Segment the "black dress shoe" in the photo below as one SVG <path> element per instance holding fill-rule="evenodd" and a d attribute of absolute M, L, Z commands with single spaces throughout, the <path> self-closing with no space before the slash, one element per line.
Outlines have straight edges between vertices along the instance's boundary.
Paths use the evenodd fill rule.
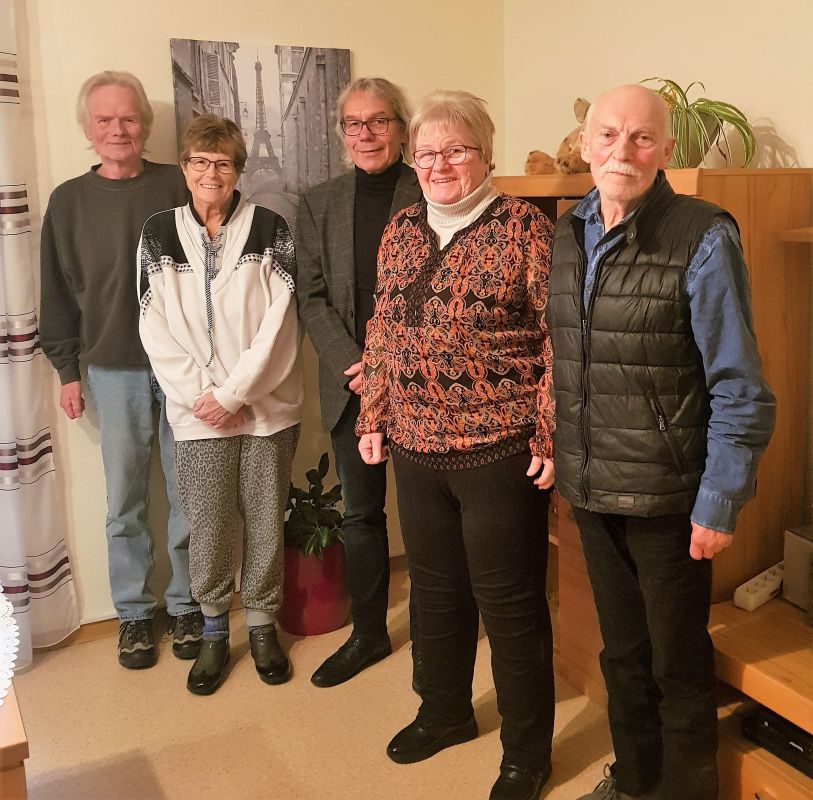
<path fill-rule="evenodd" d="M 475 739 L 479 733 L 476 722 L 473 718 L 464 724 L 455 726 L 425 725 L 417 719 L 401 731 L 392 739 L 387 748 L 387 754 L 394 762 L 402 764 L 414 763 L 428 758 L 448 747 Z"/>
<path fill-rule="evenodd" d="M 251 654 L 261 680 L 272 685 L 284 683 L 290 679 L 292 672 L 290 662 L 279 643 L 276 629 L 272 624 L 249 632 Z"/>
<path fill-rule="evenodd" d="M 552 771 L 550 765 L 542 769 L 535 769 L 503 761 L 500 767 L 500 774 L 491 791 L 489 800 L 538 800 L 543 786 L 550 776 Z"/>
<path fill-rule="evenodd" d="M 391 654 L 392 650 L 388 635 L 386 633 L 380 636 L 360 634 L 353 634 L 345 644 L 340 647 L 338 651 L 328 658 L 312 675 L 311 682 L 316 686 L 325 688 L 335 686 L 347 681 L 367 667 L 381 660 Z"/>
<path fill-rule="evenodd" d="M 229 641 L 227 637 L 215 639 L 203 639 L 199 653 L 190 671 L 187 681 L 187 689 L 195 695 L 209 695 L 215 692 L 225 678 L 225 667 L 229 660 Z"/>

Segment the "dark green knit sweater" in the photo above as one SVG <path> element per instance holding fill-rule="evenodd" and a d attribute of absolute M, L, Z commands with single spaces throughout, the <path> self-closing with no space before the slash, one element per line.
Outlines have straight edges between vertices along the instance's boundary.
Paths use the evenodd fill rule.
<path fill-rule="evenodd" d="M 52 193 L 42 227 L 40 337 L 43 350 L 58 372 L 62 384 L 80 379 L 79 362 L 108 367 L 143 367 L 149 364 L 138 335 L 138 312 L 136 254 L 142 227 L 147 218 L 159 211 L 186 204 L 189 196 L 179 167 L 144 161 L 144 171 L 135 178 L 119 180 L 103 178 L 96 173 L 98 167 L 57 187 Z"/>

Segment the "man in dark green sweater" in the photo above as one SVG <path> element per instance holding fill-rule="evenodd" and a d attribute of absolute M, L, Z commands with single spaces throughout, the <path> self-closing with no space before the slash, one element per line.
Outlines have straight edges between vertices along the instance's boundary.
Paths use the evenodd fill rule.
<path fill-rule="evenodd" d="M 41 341 L 44 352 L 58 372 L 61 383 L 60 405 L 70 420 L 82 416 L 84 404 L 80 365 L 85 373 L 87 390 L 98 413 L 108 502 L 107 531 L 109 573 L 113 602 L 120 622 L 118 656 L 120 665 L 134 670 L 154 665 L 157 658 L 151 619 L 157 602 L 146 584 L 153 565 L 153 542 L 147 524 L 148 484 L 154 405 L 160 406 L 158 433 L 169 502 L 168 545 L 172 574 L 165 593 L 167 609 L 172 618 L 173 652 L 178 658 L 194 658 L 199 648 L 202 623 L 199 608 L 191 598 L 188 569 L 189 526 L 183 515 L 177 495 L 173 437 L 165 415 L 164 400 L 138 336 L 138 308 L 136 289 L 136 252 L 142 226 L 151 214 L 187 203 L 187 191 L 181 171 L 174 166 L 151 163 L 141 158 L 154 116 L 140 81 L 128 73 L 106 71 L 90 77 L 82 86 L 77 103 L 77 119 L 101 161 L 88 172 L 62 184 L 53 191 L 43 223 L 41 246 Z"/>

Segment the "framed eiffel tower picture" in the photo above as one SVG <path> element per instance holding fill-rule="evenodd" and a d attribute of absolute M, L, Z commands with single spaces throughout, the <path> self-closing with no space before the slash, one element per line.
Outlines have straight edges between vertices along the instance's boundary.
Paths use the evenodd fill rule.
<path fill-rule="evenodd" d="M 186 126 L 195 117 L 206 112 L 229 118 L 237 124 L 246 140 L 248 159 L 238 187 L 248 201 L 270 208 L 283 216 L 291 227 L 294 223 L 297 198 L 301 192 L 347 170 L 343 161 L 341 140 L 335 133 L 334 105 L 338 95 L 350 79 L 350 50 L 186 39 L 170 39 L 178 147 Z"/>

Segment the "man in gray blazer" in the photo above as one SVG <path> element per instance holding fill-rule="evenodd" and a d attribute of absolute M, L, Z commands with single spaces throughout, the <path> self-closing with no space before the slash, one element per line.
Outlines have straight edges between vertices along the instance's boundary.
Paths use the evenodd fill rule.
<path fill-rule="evenodd" d="M 359 455 L 355 430 L 361 387 L 361 361 L 367 322 L 372 317 L 378 247 L 385 227 L 394 214 L 419 200 L 421 193 L 414 171 L 401 160 L 408 127 L 408 108 L 402 90 L 383 78 L 359 78 L 347 86 L 337 99 L 336 115 L 351 172 L 312 188 L 300 198 L 296 223 L 297 289 L 300 317 L 318 355 L 322 424 L 331 435 L 337 474 L 342 485 L 345 508 L 343 525 L 353 626 L 352 637 L 316 670 L 311 681 L 319 687 L 337 686 L 392 652 L 386 625 L 389 577 L 389 553 L 385 512 L 386 464 L 366 466 Z"/>

